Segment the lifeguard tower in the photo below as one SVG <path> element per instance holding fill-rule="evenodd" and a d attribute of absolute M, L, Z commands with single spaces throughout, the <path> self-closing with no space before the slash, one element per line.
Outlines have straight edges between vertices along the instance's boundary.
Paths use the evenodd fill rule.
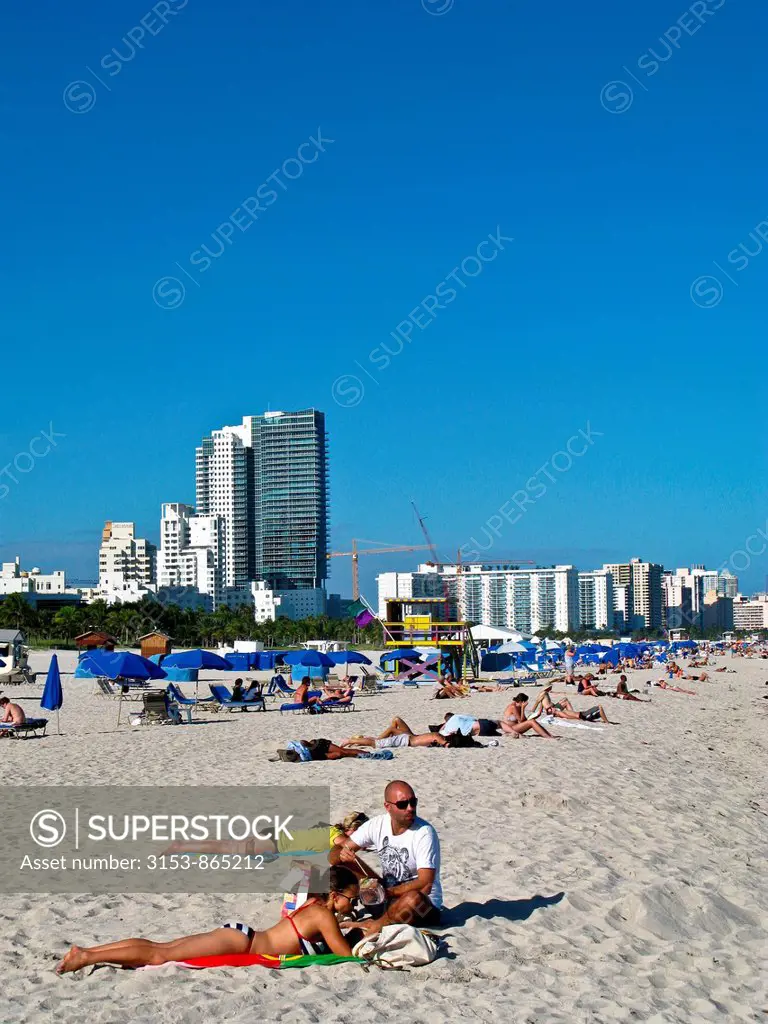
<path fill-rule="evenodd" d="M 451 672 L 455 679 L 477 679 L 479 672 L 479 657 L 473 641 L 468 623 L 449 619 L 450 605 L 445 597 L 426 597 L 422 598 L 401 598 L 385 599 L 386 617 L 382 624 L 384 628 L 385 645 L 390 648 L 412 647 L 432 648 L 439 654 L 443 669 Z"/>

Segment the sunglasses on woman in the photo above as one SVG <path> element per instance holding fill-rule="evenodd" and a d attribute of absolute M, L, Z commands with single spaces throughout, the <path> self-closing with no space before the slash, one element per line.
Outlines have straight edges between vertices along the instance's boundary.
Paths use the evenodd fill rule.
<path fill-rule="evenodd" d="M 404 810 L 409 807 L 416 808 L 418 801 L 417 797 L 392 802 L 394 806 L 400 810 Z"/>

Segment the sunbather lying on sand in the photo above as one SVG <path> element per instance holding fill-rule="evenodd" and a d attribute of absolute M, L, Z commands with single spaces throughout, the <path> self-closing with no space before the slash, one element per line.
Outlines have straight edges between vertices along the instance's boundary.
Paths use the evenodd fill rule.
<path fill-rule="evenodd" d="M 607 718 L 603 708 L 599 705 L 585 711 L 578 712 L 573 707 L 567 697 L 561 698 L 556 702 L 552 701 L 550 697 L 551 686 L 547 686 L 538 696 L 531 711 L 535 713 L 539 707 L 541 713 L 568 720 L 597 721 L 599 720 L 607 724 L 611 724 Z"/>
<path fill-rule="evenodd" d="M 309 829 L 294 829 L 289 836 L 281 832 L 277 839 L 215 840 L 174 840 L 163 852 L 163 856 L 175 854 L 236 854 L 255 856 L 260 854 L 279 855 L 286 855 L 311 852 L 322 853 L 342 843 L 345 837 L 350 835 L 369 819 L 363 812 L 355 811 L 346 816 L 343 821 L 331 826 L 320 825 Z"/>
<path fill-rule="evenodd" d="M 690 695 L 696 695 L 695 691 L 694 691 L 671 685 L 662 678 L 657 681 L 656 684 L 660 689 L 683 693 Z M 651 685 L 650 680 L 647 685 Z"/>
<path fill-rule="evenodd" d="M 201 957 L 234 954 L 266 954 L 275 956 L 331 952 L 343 956 L 351 956 L 351 948 L 339 927 L 336 915 L 349 913 L 359 893 L 358 879 L 348 869 L 338 866 L 330 869 L 330 892 L 314 896 L 296 911 L 265 931 L 258 931 L 240 922 L 229 922 L 211 931 L 164 942 L 133 938 L 92 947 L 73 946 L 57 966 L 56 973 L 63 974 L 98 964 L 114 964 L 118 966 L 133 968 Z"/>
<path fill-rule="evenodd" d="M 377 737 L 369 736 L 354 736 L 340 742 L 340 747 L 345 748 L 354 746 L 371 747 L 382 749 L 394 747 L 431 747 L 440 746 L 445 747 L 450 745 L 448 738 L 432 732 L 421 734 L 415 734 L 402 718 L 395 717 L 385 731 Z"/>

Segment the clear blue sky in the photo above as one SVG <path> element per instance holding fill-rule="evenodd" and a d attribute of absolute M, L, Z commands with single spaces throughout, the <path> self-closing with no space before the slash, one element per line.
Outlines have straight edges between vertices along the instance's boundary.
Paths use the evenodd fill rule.
<path fill-rule="evenodd" d="M 327 411 L 331 449 L 333 546 L 346 548 L 352 536 L 395 543 L 421 542 L 408 499 L 418 501 L 443 557 L 453 556 L 587 422 L 604 436 L 536 496 L 516 523 L 505 522 L 489 556 L 572 562 L 584 567 L 638 555 L 671 565 L 721 564 L 766 522 L 765 305 L 768 257 L 749 236 L 768 216 L 765 132 L 765 7 L 754 0 L 694 2 L 697 18 L 677 2 L 509 4 L 508 0 L 454 0 L 390 0 L 381 4 L 174 0 L 154 5 L 86 0 L 75 8 L 43 0 L 6 11 L 2 132 L 6 204 L 3 255 L 5 377 L 0 465 L 11 464 L 50 423 L 64 436 L 45 457 L 22 456 L 0 503 L 1 555 L 84 576 L 94 576 L 102 521 L 135 519 L 141 532 L 157 540 L 160 502 L 194 499 L 194 447 L 205 431 L 266 409 L 316 407 Z M 333 142 L 299 173 L 205 271 L 191 258 L 224 221 L 318 130 Z M 391 333 L 497 227 L 513 241 L 427 320 L 385 370 L 370 355 Z M 179 308 L 159 308 L 151 290 L 167 274 L 185 281 L 186 295 Z M 366 560 L 362 579 L 371 598 L 376 570 L 411 566 L 409 555 Z M 768 555 L 756 554 L 741 575 L 746 591 L 764 587 Z M 349 592 L 347 566 L 334 572 L 330 587 Z M 365 383 L 362 401 L 350 389 L 350 373 Z M 742 242 L 753 254 L 746 265 L 732 253 Z"/>

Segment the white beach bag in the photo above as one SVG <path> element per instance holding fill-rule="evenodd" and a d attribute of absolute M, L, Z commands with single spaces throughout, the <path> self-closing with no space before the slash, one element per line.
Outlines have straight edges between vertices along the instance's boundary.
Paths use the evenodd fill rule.
<path fill-rule="evenodd" d="M 356 944 L 353 950 L 353 955 L 365 958 L 384 967 L 399 968 L 424 965 L 434 961 L 438 953 L 438 941 L 430 934 L 422 931 L 411 925 L 403 924 L 385 925 L 379 933 L 369 938 L 365 938 Z"/>

